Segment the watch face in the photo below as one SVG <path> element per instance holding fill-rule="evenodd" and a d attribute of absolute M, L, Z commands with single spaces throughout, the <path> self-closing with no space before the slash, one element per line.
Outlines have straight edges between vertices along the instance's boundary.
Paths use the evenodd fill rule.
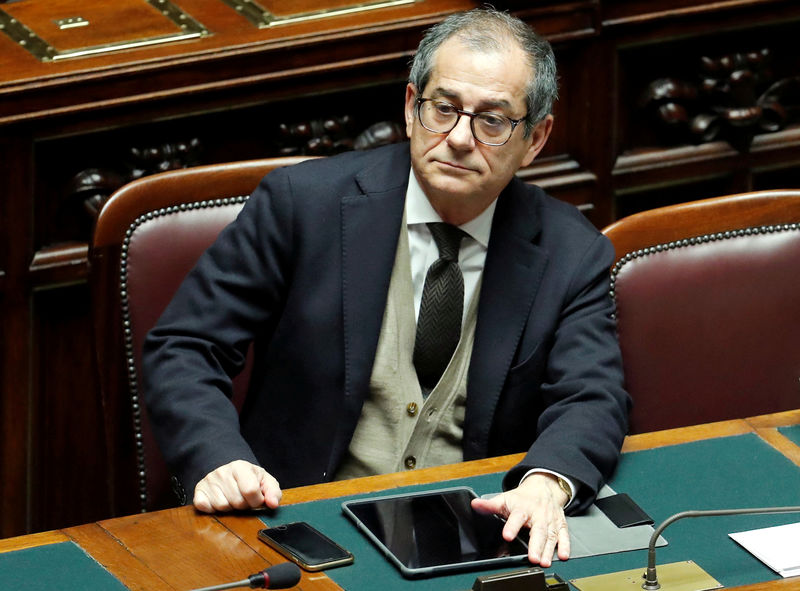
<path fill-rule="evenodd" d="M 572 492 L 570 487 L 568 483 L 564 479 L 559 477 L 557 480 L 560 487 L 565 493 L 567 496 L 567 505 L 571 501 L 572 497 Z"/>

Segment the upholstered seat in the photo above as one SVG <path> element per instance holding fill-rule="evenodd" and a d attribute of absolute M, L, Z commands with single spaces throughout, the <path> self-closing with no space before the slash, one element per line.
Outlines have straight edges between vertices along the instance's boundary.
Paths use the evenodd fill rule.
<path fill-rule="evenodd" d="M 724 197 L 656 209 L 622 219 L 603 231 L 614 243 L 618 260 L 612 271 L 612 291 L 617 307 L 616 316 L 627 386 L 634 401 L 630 432 L 635 433 L 756 415 L 800 407 L 800 196 L 800 191 L 771 191 Z"/>
<path fill-rule="evenodd" d="M 279 158 L 199 167 L 168 172 L 140 179 L 123 187 L 112 196 L 99 213 L 91 251 L 90 277 L 93 296 L 96 358 L 102 393 L 109 466 L 111 476 L 110 489 L 112 508 L 118 515 L 177 504 L 177 499 L 170 490 L 168 472 L 151 435 L 140 389 L 140 354 L 144 337 L 158 319 L 182 280 L 203 252 L 215 239 L 220 230 L 234 219 L 261 178 L 274 168 L 295 163 L 304 158 Z M 240 405 L 246 393 L 249 366 L 234 381 L 234 400 Z"/>

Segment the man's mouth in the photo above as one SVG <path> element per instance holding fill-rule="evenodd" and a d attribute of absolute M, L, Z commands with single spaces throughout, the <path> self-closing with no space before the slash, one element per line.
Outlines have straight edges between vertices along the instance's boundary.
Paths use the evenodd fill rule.
<path fill-rule="evenodd" d="M 472 168 L 459 163 L 448 161 L 438 160 L 437 162 L 442 165 L 446 167 L 467 172 L 473 172 L 476 170 Z"/>

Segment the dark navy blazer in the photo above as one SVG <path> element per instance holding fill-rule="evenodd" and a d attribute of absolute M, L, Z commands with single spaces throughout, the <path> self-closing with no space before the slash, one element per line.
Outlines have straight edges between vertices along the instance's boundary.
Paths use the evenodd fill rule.
<path fill-rule="evenodd" d="M 368 390 L 401 223 L 410 164 L 408 143 L 307 162 L 271 173 L 260 184 L 239 215 L 198 262 L 147 339 L 144 353 L 145 395 L 159 444 L 169 464 L 188 491 L 212 469 L 238 458 L 261 464 L 286 488 L 330 480 L 347 450 Z M 514 179 L 498 198 L 482 283 L 475 339 L 469 372 L 463 444 L 464 460 L 527 451 L 524 461 L 506 476 L 505 486 L 513 487 L 528 467 L 543 467 L 568 475 L 580 485 L 578 509 L 590 502 L 615 465 L 627 425 L 628 397 L 624 389 L 608 282 L 613 250 L 609 242 L 572 206 L 547 196 L 541 189 Z M 227 397 L 231 394 L 230 376 L 241 370 L 249 342 L 254 341 L 255 364 L 249 394 L 240 418 Z"/>

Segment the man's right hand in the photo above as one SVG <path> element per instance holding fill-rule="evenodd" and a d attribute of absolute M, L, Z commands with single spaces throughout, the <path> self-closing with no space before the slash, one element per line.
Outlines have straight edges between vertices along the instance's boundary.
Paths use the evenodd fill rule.
<path fill-rule="evenodd" d="M 276 479 L 260 467 L 243 460 L 237 460 L 220 467 L 206 475 L 197 485 L 194 492 L 193 504 L 197 510 L 208 513 L 262 507 L 277 508 L 283 494 Z"/>

